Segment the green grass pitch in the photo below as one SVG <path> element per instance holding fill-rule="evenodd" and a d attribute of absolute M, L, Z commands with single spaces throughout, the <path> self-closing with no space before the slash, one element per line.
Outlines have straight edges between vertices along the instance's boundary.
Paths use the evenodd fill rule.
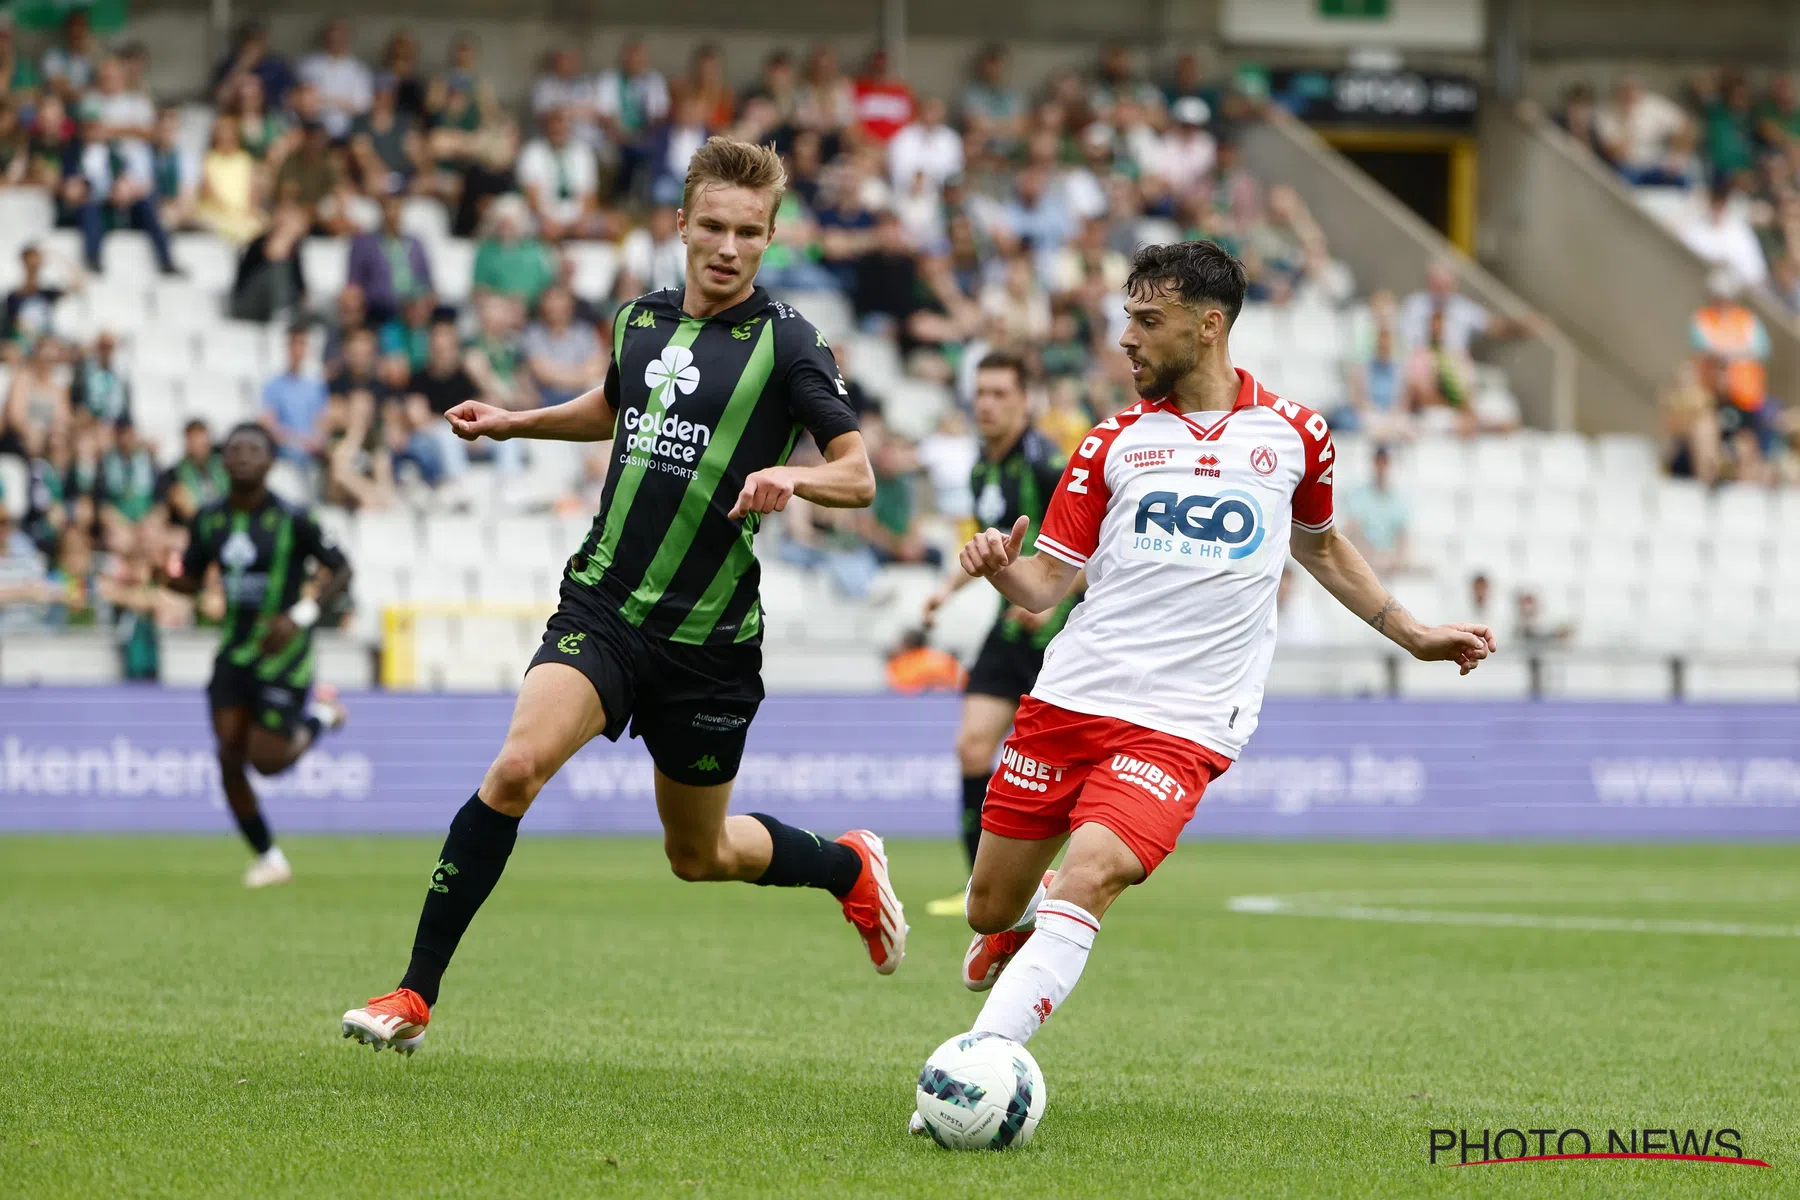
<path fill-rule="evenodd" d="M 879 979 L 826 895 L 676 882 L 653 841 L 526 838 L 452 968 L 425 1047 L 410 1061 L 339 1039 L 339 1012 L 392 986 L 403 965 L 436 841 L 391 838 L 289 839 L 297 884 L 258 894 L 241 889 L 242 848 L 225 838 L 0 838 L 0 1194 L 11 1196 L 985 1196 L 1800 1196 L 1800 938 L 1746 934 L 1800 924 L 1800 846 L 1652 847 L 1188 844 L 1109 915 L 1082 986 L 1031 1045 L 1050 1081 L 1049 1111 L 1033 1145 L 1007 1154 L 950 1154 L 904 1132 L 919 1063 L 940 1040 L 967 1027 L 980 1002 L 957 983 L 966 934 L 959 920 L 926 916 L 925 902 L 957 888 L 961 862 L 950 842 L 892 844 L 895 883 L 912 911 L 909 957 L 896 977 Z M 1677 1162 L 1592 1162 L 1430 1167 L 1428 1129 L 1504 1127 L 1739 1129 L 1744 1152 L 1773 1168 Z M 1230 912 L 1227 900 L 1252 893 L 1438 914 L 1508 913 L 1497 925 L 1396 923 Z M 1712 935 L 1605 927 L 1636 920 L 1708 922 Z M 1602 928 L 1544 928 L 1533 920 L 1598 917 Z"/>

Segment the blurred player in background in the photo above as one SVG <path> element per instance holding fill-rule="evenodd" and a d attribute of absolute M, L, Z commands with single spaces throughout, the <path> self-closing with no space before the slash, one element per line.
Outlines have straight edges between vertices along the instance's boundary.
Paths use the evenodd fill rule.
<path fill-rule="evenodd" d="M 787 181 L 774 150 L 715 136 L 690 160 L 678 225 L 686 250 L 686 287 L 650 293 L 625 306 L 614 320 L 613 363 L 602 386 L 559 406 L 515 413 L 470 400 L 446 413 L 457 435 L 614 442 L 604 499 L 583 547 L 566 563 L 559 606 L 524 679 L 506 738 L 478 790 L 456 814 L 431 877 L 408 968 L 397 990 L 343 1014 L 343 1036 L 409 1053 L 421 1042 L 450 957 L 505 867 L 523 816 L 545 784 L 575 752 L 595 737 L 642 736 L 655 765 L 655 789 L 670 866 L 679 878 L 821 888 L 837 898 L 879 973 L 891 974 L 903 959 L 906 928 L 902 908 L 889 885 L 883 841 L 865 829 L 829 841 L 765 814 L 726 815 L 748 730 L 762 699 L 759 570 L 751 544 L 764 514 L 784 510 L 794 495 L 826 507 L 865 508 L 874 498 L 875 478 L 830 347 L 808 320 L 754 283 Z M 797 439 L 809 431 L 825 460 L 804 468 L 785 465 Z"/>
<path fill-rule="evenodd" d="M 1047 506 L 1066 464 L 1052 442 L 1033 427 L 1023 360 L 1011 354 L 989 353 L 976 372 L 973 414 L 982 453 L 970 472 L 975 516 L 980 525 L 1009 528 L 1021 517 L 1027 521 L 1024 548 L 1033 547 Z M 972 866 L 981 833 L 980 814 L 996 752 L 1011 724 L 1021 699 L 1036 682 L 1045 647 L 1062 628 L 1079 597 L 1079 586 L 1047 611 L 1035 614 L 1005 601 L 969 672 L 956 746 L 962 775 L 962 839 Z M 925 620 L 928 627 L 944 603 L 974 578 L 957 566 L 941 587 L 925 604 Z M 962 910 L 961 894 L 930 904 L 933 914 L 951 915 Z"/>
<path fill-rule="evenodd" d="M 220 646 L 208 692 L 224 792 L 238 826 L 257 857 L 243 877 L 247 887 L 262 887 L 290 882 L 293 873 L 280 848 L 275 845 L 245 768 L 269 777 L 289 769 L 326 730 L 341 726 L 345 714 L 332 689 L 322 686 L 314 699 L 311 631 L 323 609 L 345 592 L 351 580 L 350 564 L 310 515 L 275 496 L 265 484 L 276 453 L 272 436 L 260 425 L 246 423 L 231 430 L 222 447 L 227 494 L 197 509 L 180 574 L 168 581 L 168 588 L 191 597 L 203 588 L 209 568 L 217 566 L 226 604 Z"/>
<path fill-rule="evenodd" d="M 1107 909 L 1127 887 L 1143 881 L 1171 851 L 1210 782 L 1228 768 L 1255 729 L 1276 634 L 1276 592 L 1289 553 L 1344 605 L 1420 660 L 1455 662 L 1465 675 L 1497 648 L 1491 631 L 1475 624 L 1424 626 L 1399 605 L 1332 521 L 1332 437 L 1322 415 L 1271 394 L 1230 362 L 1226 338 L 1247 291 L 1243 264 L 1214 243 L 1201 241 L 1140 248 L 1126 286 L 1128 323 L 1121 339 L 1140 401 L 1098 425 L 1077 449 L 1049 504 L 1033 555 L 1021 556 L 1030 523 L 1021 515 L 1008 532 L 988 528 L 964 546 L 960 564 L 1026 611 L 1043 611 L 1062 601 L 1080 572 L 1088 575 L 1087 597 L 1052 644 L 1032 695 L 1023 701 L 988 791 L 966 912 L 976 935 L 964 962 L 964 985 L 992 992 L 972 1028 L 1025 1042 L 1066 999 L 1081 975 Z M 1064 865 L 1045 886 L 1045 870 L 1066 842 Z"/>

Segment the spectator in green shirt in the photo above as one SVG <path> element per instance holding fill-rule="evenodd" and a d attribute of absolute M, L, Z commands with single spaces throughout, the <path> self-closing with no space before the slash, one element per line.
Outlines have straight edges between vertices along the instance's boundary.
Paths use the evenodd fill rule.
<path fill-rule="evenodd" d="M 1800 138 L 1800 98 L 1797 94 L 1792 75 L 1780 74 L 1771 81 L 1767 98 L 1756 106 L 1756 133 L 1761 144 L 1769 151 L 1784 152 L 1788 144 Z"/>
<path fill-rule="evenodd" d="M 1707 104 L 1703 115 L 1706 155 L 1715 173 L 1729 177 L 1754 166 L 1753 124 L 1753 96 L 1748 83 L 1740 75 L 1727 80 L 1720 96 Z"/>
<path fill-rule="evenodd" d="M 478 245 L 473 268 L 473 287 L 479 292 L 492 292 L 518 299 L 533 308 L 538 298 L 555 280 L 555 265 L 546 246 L 534 236 L 526 232 L 527 215 L 523 198 L 508 194 L 494 201 L 489 220 L 489 233 Z"/>

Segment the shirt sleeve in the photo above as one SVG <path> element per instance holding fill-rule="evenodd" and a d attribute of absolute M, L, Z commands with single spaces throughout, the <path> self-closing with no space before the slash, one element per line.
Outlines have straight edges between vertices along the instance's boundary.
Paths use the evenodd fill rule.
<path fill-rule="evenodd" d="M 207 567 L 213 559 L 214 549 L 210 540 L 202 531 L 202 521 L 195 520 L 193 531 L 182 559 L 182 573 L 184 577 L 199 578 L 203 576 Z"/>
<path fill-rule="evenodd" d="M 1330 431 L 1323 416 L 1315 413 L 1308 420 L 1309 427 L 1315 422 L 1323 434 L 1313 437 L 1309 428 L 1300 428 L 1300 436 L 1305 449 L 1306 469 L 1294 492 L 1292 508 L 1294 526 L 1309 532 L 1322 532 L 1332 526 L 1334 520 L 1333 475 L 1335 464 L 1335 450 Z"/>
<path fill-rule="evenodd" d="M 609 363 L 603 386 L 603 395 L 616 413 L 620 410 L 622 389 L 619 366 L 618 361 L 614 360 Z"/>
<path fill-rule="evenodd" d="M 1035 542 L 1035 551 L 1048 554 L 1078 568 L 1083 567 L 1098 547 L 1100 533 L 1110 499 L 1110 490 L 1105 479 L 1105 467 L 1112 440 L 1095 431 L 1084 440 L 1059 477 Z"/>
<path fill-rule="evenodd" d="M 347 558 L 335 539 L 321 527 L 312 513 L 306 511 L 295 518 L 296 545 L 304 557 L 309 557 L 331 570 L 340 570 L 347 564 Z"/>
<path fill-rule="evenodd" d="M 842 434 L 857 431 L 859 423 L 848 402 L 848 391 L 828 344 L 821 333 L 806 322 L 778 318 L 777 337 L 787 332 L 789 345 L 785 365 L 779 362 L 793 420 L 807 429 L 821 449 Z M 781 328 L 781 324 L 796 326 L 791 331 Z"/>

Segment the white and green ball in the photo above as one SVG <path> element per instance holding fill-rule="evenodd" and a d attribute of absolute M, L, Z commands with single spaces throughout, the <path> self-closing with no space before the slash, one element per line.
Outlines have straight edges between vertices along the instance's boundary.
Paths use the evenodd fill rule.
<path fill-rule="evenodd" d="M 1047 1086 L 1038 1064 L 1023 1045 L 997 1034 L 973 1032 L 952 1037 L 932 1053 L 920 1073 L 916 1095 L 917 1110 L 930 1136 L 946 1149 L 1002 1149 L 1023 1145 L 1031 1139 L 1043 1115 L 1047 1101 Z"/>

